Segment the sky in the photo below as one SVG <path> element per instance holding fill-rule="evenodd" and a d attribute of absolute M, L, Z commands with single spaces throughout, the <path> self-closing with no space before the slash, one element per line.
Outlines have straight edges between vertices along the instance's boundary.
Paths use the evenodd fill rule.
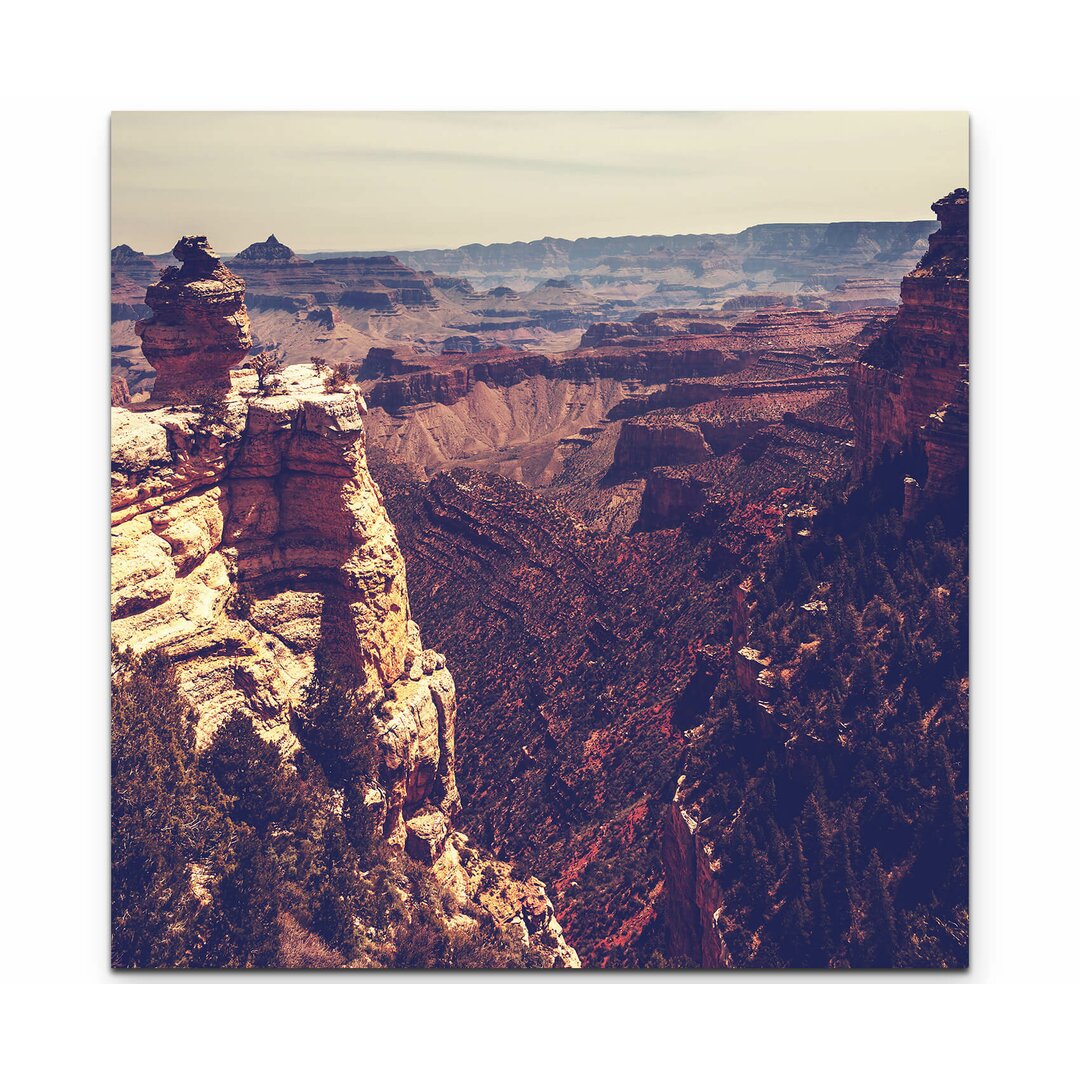
<path fill-rule="evenodd" d="M 928 219 L 933 200 L 968 182 L 968 115 L 960 112 L 605 112 L 340 112 L 336 113 L 118 112 L 112 116 L 112 240 L 151 254 L 168 250 L 182 234 L 206 234 L 220 254 L 232 253 L 272 233 L 295 250 L 403 250 L 556 237 L 735 232 L 756 223 Z"/>

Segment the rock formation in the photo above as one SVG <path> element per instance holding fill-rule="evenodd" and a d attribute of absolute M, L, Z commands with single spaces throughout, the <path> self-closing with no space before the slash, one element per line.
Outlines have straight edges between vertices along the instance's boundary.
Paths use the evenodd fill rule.
<path fill-rule="evenodd" d="M 299 260 L 292 249 L 278 241 L 275 235 L 271 234 L 266 241 L 253 243 L 238 253 L 231 262 L 235 264 L 272 262 L 277 263 L 287 263 Z"/>
<path fill-rule="evenodd" d="M 439 274 L 464 276 L 486 288 L 511 286 L 519 291 L 570 277 L 608 284 L 668 282 L 677 289 L 688 279 L 694 283 L 685 293 L 693 296 L 695 286 L 717 294 L 738 275 L 765 285 L 780 282 L 797 287 L 816 275 L 830 287 L 850 278 L 894 274 L 893 286 L 921 253 L 933 223 L 921 222 L 840 222 L 829 224 L 765 224 L 750 227 L 737 234 L 595 237 L 572 240 L 549 237 L 529 242 L 473 244 L 453 249 L 431 249 L 392 253 L 411 265 L 423 266 Z M 773 291 L 761 288 L 748 291 Z"/>
<path fill-rule="evenodd" d="M 713 454 L 699 426 L 684 421 L 681 417 L 668 415 L 661 418 L 654 418 L 650 421 L 630 421 L 623 425 L 615 452 L 614 465 L 617 470 L 643 472 L 657 466 L 691 464 L 707 460 Z"/>
<path fill-rule="evenodd" d="M 374 774 L 355 779 L 368 785 L 364 805 L 389 843 L 427 864 L 447 887 L 461 890 L 464 879 L 453 822 L 459 808 L 455 771 L 456 686 L 441 654 L 424 648 L 410 610 L 402 552 L 366 462 L 362 398 L 353 390 L 330 394 L 312 365 L 288 367 L 276 394 L 259 395 L 252 372 L 228 370 L 247 348 L 243 282 L 220 264 L 204 238 L 184 238 L 175 249 L 184 267 L 147 291 L 155 317 L 141 326 L 145 349 L 160 366 L 170 407 L 147 411 L 113 410 L 112 539 L 113 640 L 121 650 L 162 650 L 174 663 L 183 695 L 196 712 L 198 745 L 205 746 L 221 722 L 239 713 L 288 756 L 299 746 L 296 712 L 321 665 L 346 677 L 360 703 L 351 719 L 376 745 Z M 535 913 L 543 887 L 517 897 L 527 927 L 562 966 L 578 966 L 552 915 Z M 223 394 L 218 400 L 205 394 L 206 381 Z"/>
<path fill-rule="evenodd" d="M 157 372 L 153 395 L 154 401 L 191 404 L 201 396 L 226 394 L 231 387 L 229 369 L 243 359 L 252 344 L 250 326 L 244 300 L 244 282 L 222 264 L 204 236 L 187 236 L 178 241 L 172 252 L 181 265 L 164 269 L 160 282 L 147 288 L 146 303 L 153 315 L 136 323 L 135 334 L 141 339 L 144 355 Z"/>
<path fill-rule="evenodd" d="M 910 476 L 905 502 L 909 515 L 921 500 L 920 492 L 933 502 L 962 495 L 967 470 L 968 350 L 968 192 L 960 188 L 932 205 L 941 226 L 930 238 L 928 250 L 914 270 L 902 282 L 900 311 L 885 333 L 867 351 L 852 372 L 850 392 L 856 435 L 855 473 L 863 478 L 884 462 L 895 462 Z"/>
<path fill-rule="evenodd" d="M 130 394 L 128 385 L 125 379 L 118 374 L 113 373 L 111 380 L 111 404 L 114 406 L 129 404 L 130 400 Z"/>
<path fill-rule="evenodd" d="M 272 234 L 266 241 L 251 244 L 230 260 L 229 265 L 242 273 L 247 283 L 251 310 L 303 311 L 315 306 L 335 304 L 350 308 L 393 314 L 401 308 L 435 307 L 436 303 L 425 278 L 393 257 L 354 258 L 332 257 L 314 262 L 299 256 Z"/>
<path fill-rule="evenodd" d="M 326 394 L 310 368 L 290 369 L 285 392 L 269 398 L 233 395 L 223 404 L 220 418 L 208 419 L 200 409 L 113 414 L 113 637 L 120 647 L 164 649 L 177 664 L 182 688 L 198 712 L 200 742 L 206 742 L 218 724 L 237 710 L 251 719 L 261 733 L 288 749 L 296 743 L 290 716 L 313 672 L 318 648 L 327 648 L 335 667 L 351 671 L 367 696 L 378 702 L 376 732 L 382 752 L 384 789 L 372 798 L 383 810 L 386 836 L 404 845 L 407 819 L 415 815 L 443 815 L 443 831 L 457 804 L 453 767 L 454 685 L 441 657 L 423 649 L 409 610 L 402 558 L 379 494 L 365 466 L 360 404 L 353 394 Z"/>
<path fill-rule="evenodd" d="M 111 254 L 111 275 L 112 317 L 113 321 L 139 318 L 148 313 L 144 304 L 145 288 L 158 278 L 158 269 L 154 261 L 144 254 L 136 251 L 126 244 L 120 244 L 113 248 Z"/>

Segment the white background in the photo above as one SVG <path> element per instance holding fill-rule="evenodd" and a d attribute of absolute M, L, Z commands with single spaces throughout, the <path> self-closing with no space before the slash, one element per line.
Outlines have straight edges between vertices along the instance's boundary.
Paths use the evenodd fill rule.
<path fill-rule="evenodd" d="M 16 1075 L 51 1076 L 77 1068 L 163 1076 L 315 1073 L 576 1075 L 585 1070 L 611 1075 L 942 1075 L 968 1067 L 1045 1075 L 1064 1066 L 1076 954 L 1077 600 L 1077 287 L 1076 15 L 1064 5 L 892 2 L 725 4 L 447 3 L 201 4 L 18 5 L 5 16 L 2 349 L 4 520 L 2 558 L 4 974 L 11 984 L 6 1057 Z M 112 976 L 108 970 L 107 654 L 108 114 L 114 108 L 452 108 L 946 108 L 972 111 L 973 308 L 973 967 L 965 976 L 626 975 L 530 978 L 487 975 Z"/>

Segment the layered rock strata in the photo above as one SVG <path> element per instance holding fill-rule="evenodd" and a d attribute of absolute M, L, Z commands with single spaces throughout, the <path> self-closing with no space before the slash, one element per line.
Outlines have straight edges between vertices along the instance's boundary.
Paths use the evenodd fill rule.
<path fill-rule="evenodd" d="M 253 309 L 303 310 L 314 305 L 337 304 L 347 307 L 393 315 L 400 307 L 413 308 L 435 307 L 436 301 L 425 279 L 393 257 L 356 258 L 334 257 L 315 262 L 302 258 L 271 234 L 266 241 L 251 244 L 231 259 L 229 265 L 244 275 L 250 291 L 250 302 Z"/>
<path fill-rule="evenodd" d="M 120 244 L 111 250 L 111 289 L 113 321 L 139 318 L 148 314 L 144 301 L 146 287 L 157 279 L 159 270 L 151 258 L 125 244 Z"/>
<path fill-rule="evenodd" d="M 403 846 L 411 819 L 439 817 L 443 825 L 430 854 L 437 858 L 458 801 L 454 773 L 455 687 L 441 655 L 425 649 L 410 617 L 403 562 L 396 537 L 365 463 L 360 400 L 352 394 L 326 394 L 312 368 L 291 368 L 285 392 L 267 399 L 252 395 L 251 375 L 237 378 L 237 389 L 210 418 L 203 409 L 113 410 L 113 637 L 117 644 L 137 651 L 160 647 L 175 661 L 183 692 L 198 713 L 197 738 L 203 746 L 221 722 L 237 711 L 289 753 L 297 744 L 291 717 L 314 671 L 316 651 L 324 648 L 336 667 L 350 671 L 374 707 L 374 727 L 381 754 L 379 786 L 369 801 L 380 811 L 386 836 Z"/>
<path fill-rule="evenodd" d="M 289 757 L 298 747 L 297 708 L 324 665 L 356 688 L 354 721 L 358 735 L 375 743 L 374 770 L 356 778 L 372 821 L 389 843 L 429 866 L 442 886 L 462 898 L 476 892 L 477 862 L 467 872 L 460 857 L 469 840 L 453 826 L 460 807 L 455 771 L 456 686 L 441 654 L 424 648 L 410 610 L 402 553 L 367 464 L 363 420 L 367 408 L 357 390 L 329 394 L 314 365 L 289 367 L 275 394 L 259 394 L 253 372 L 225 370 L 230 390 L 221 397 L 208 396 L 196 380 L 204 372 L 220 385 L 221 351 L 213 347 L 224 335 L 205 331 L 221 319 L 221 281 L 238 290 L 236 311 L 243 311 L 243 283 L 220 267 L 205 243 L 187 244 L 177 244 L 188 280 L 171 279 L 165 302 L 171 333 L 196 360 L 185 367 L 190 381 L 172 381 L 172 399 L 189 390 L 199 401 L 146 410 L 113 409 L 112 542 L 113 640 L 122 651 L 162 650 L 173 661 L 184 698 L 196 714 L 196 744 L 204 748 L 221 722 L 239 713 Z M 491 864 L 501 884 L 485 903 L 496 922 L 519 921 L 524 941 L 554 966 L 578 967 L 577 953 L 566 944 L 541 881 L 513 882 L 502 864 Z"/>
<path fill-rule="evenodd" d="M 705 968 L 729 968 L 733 966 L 729 950 L 723 936 L 724 899 L 716 877 L 718 862 L 714 845 L 701 836 L 699 821 L 685 804 L 685 776 L 679 776 L 675 795 L 661 824 L 661 851 L 667 888 L 667 913 L 669 940 L 673 955 L 692 958 Z"/>
<path fill-rule="evenodd" d="M 690 280 L 699 290 L 720 294 L 741 278 L 764 287 L 748 291 L 766 291 L 778 281 L 795 288 L 814 277 L 830 285 L 871 273 L 875 276 L 892 275 L 894 283 L 922 252 L 932 222 L 853 222 L 755 225 L 736 234 L 695 234 L 675 236 L 594 237 L 571 240 L 548 237 L 528 242 L 465 245 L 461 248 L 394 252 L 407 264 L 423 266 L 439 274 L 461 276 L 483 282 L 483 288 L 511 286 L 518 290 L 573 276 L 593 283 L 612 285 L 660 281 L 672 285 Z"/>
<path fill-rule="evenodd" d="M 850 391 L 856 438 L 855 472 L 863 478 L 884 462 L 897 461 L 913 482 L 906 503 L 910 513 L 920 488 L 928 498 L 939 501 L 961 495 L 967 470 L 968 362 L 968 192 L 959 188 L 932 205 L 941 226 L 929 239 L 929 248 L 915 270 L 904 278 L 901 288 L 902 304 L 893 323 L 853 368 Z"/>
<path fill-rule="evenodd" d="M 157 372 L 152 399 L 158 402 L 191 403 L 206 395 L 223 395 L 231 389 L 229 369 L 243 359 L 252 344 L 250 325 L 244 300 L 244 282 L 223 265 L 203 236 L 182 237 L 172 251 L 181 266 L 165 268 L 159 282 L 146 288 L 146 303 L 153 315 L 135 324 L 135 333 L 141 340 L 144 355 Z"/>

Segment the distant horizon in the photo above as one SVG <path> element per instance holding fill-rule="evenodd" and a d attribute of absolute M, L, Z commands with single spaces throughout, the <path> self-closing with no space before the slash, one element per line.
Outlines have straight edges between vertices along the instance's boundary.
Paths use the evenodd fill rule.
<path fill-rule="evenodd" d="M 202 234 L 222 253 L 235 252 L 273 232 L 298 253 L 447 250 L 466 246 L 533 242 L 519 237 L 565 239 L 736 234 L 754 225 L 930 221 L 930 203 L 968 182 L 968 116 L 958 112 L 808 112 L 802 113 L 634 112 L 346 112 L 342 113 L 116 112 L 112 119 L 112 238 L 142 252 L 164 253 L 180 235 Z"/>
<path fill-rule="evenodd" d="M 205 235 L 220 257 L 226 259 L 234 258 L 239 252 L 256 243 L 265 243 L 272 236 L 299 256 L 322 254 L 376 254 L 419 253 L 430 251 L 451 251 L 469 247 L 490 247 L 519 244 L 530 244 L 550 241 L 575 243 L 585 240 L 610 240 L 652 238 L 663 239 L 676 239 L 688 237 L 737 236 L 749 229 L 766 226 L 799 227 L 814 225 L 857 224 L 880 225 L 921 224 L 938 225 L 931 213 L 923 217 L 906 219 L 843 218 L 826 221 L 756 221 L 733 232 L 719 232 L 713 231 L 668 233 L 650 232 L 607 234 L 591 234 L 572 237 L 549 234 L 527 240 L 498 240 L 483 242 L 470 242 L 449 246 L 429 244 L 411 247 L 351 248 L 298 248 L 272 231 L 260 240 L 254 240 L 235 250 L 220 249 L 213 241 L 213 237 L 204 232 L 178 234 L 172 245 L 160 251 L 142 250 L 122 240 L 113 239 L 112 248 L 126 245 L 137 253 L 152 257 L 171 253 L 171 248 L 182 235 Z"/>

